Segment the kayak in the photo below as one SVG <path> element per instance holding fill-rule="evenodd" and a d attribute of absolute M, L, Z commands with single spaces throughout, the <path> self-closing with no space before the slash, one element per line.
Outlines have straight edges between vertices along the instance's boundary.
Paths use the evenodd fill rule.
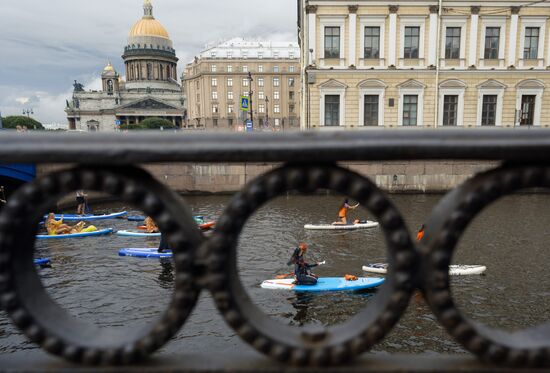
<path fill-rule="evenodd" d="M 63 239 L 78 238 L 89 237 L 105 235 L 109 234 L 113 232 L 113 228 L 108 228 L 110 229 L 105 229 L 92 232 L 80 233 L 73 234 L 55 235 L 37 235 L 36 238 L 39 239 Z"/>
<path fill-rule="evenodd" d="M 295 280 L 293 279 L 273 279 L 262 282 L 261 287 L 265 289 L 276 289 L 291 290 L 299 292 L 313 292 L 336 291 L 353 291 L 371 289 L 380 286 L 385 282 L 384 278 L 359 278 L 355 281 L 348 281 L 343 277 L 339 278 L 319 278 L 316 285 L 298 285 L 294 284 Z"/>
<path fill-rule="evenodd" d="M 87 215 L 65 214 L 56 214 L 55 217 L 56 220 L 62 219 L 65 221 L 82 221 L 103 220 L 117 218 L 127 214 L 124 210 L 123 212 L 119 212 L 110 214 L 100 215 Z M 46 220 L 47 215 L 43 216 Z"/>
<path fill-rule="evenodd" d="M 162 233 L 150 233 L 131 231 L 122 230 L 116 232 L 116 235 L 120 236 L 129 237 L 160 237 Z"/>
<path fill-rule="evenodd" d="M 119 251 L 119 256 L 135 257 L 140 258 L 172 258 L 173 256 L 172 252 L 168 251 L 169 252 L 159 253 L 157 248 L 126 248 Z"/>
<path fill-rule="evenodd" d="M 344 225 L 322 224 L 317 225 L 313 224 L 308 224 L 304 226 L 305 229 L 310 230 L 353 230 L 373 228 L 380 226 L 378 222 L 370 221 L 365 222 L 367 223 L 353 224 Z"/>
<path fill-rule="evenodd" d="M 43 259 L 35 259 L 34 262 L 35 265 L 44 266 L 49 265 L 50 263 L 50 259 L 46 258 L 41 258 Z"/>
<path fill-rule="evenodd" d="M 201 230 L 206 231 L 211 229 L 215 226 L 216 222 L 214 220 L 213 222 L 203 223 L 205 224 L 200 224 L 199 227 Z M 147 228 L 146 226 L 142 225 L 141 225 L 137 227 L 139 230 L 146 230 Z"/>
<path fill-rule="evenodd" d="M 457 276 L 472 275 L 479 275 L 483 274 L 486 270 L 486 266 L 476 265 L 450 265 L 449 275 Z M 388 264 L 384 263 L 378 263 L 374 264 L 369 264 L 363 267 L 363 271 L 371 273 L 382 274 L 386 274 L 388 269 Z"/>

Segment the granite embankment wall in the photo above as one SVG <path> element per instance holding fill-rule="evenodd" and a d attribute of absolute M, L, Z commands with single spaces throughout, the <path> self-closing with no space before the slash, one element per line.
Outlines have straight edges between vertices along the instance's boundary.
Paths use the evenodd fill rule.
<path fill-rule="evenodd" d="M 391 193 L 441 193 L 450 190 L 475 174 L 497 166 L 499 162 L 471 161 L 397 161 L 393 162 L 344 162 L 342 166 L 357 172 L 371 179 L 381 188 Z M 237 163 L 233 164 L 217 163 L 202 164 L 176 163 L 145 165 L 143 166 L 159 180 L 174 190 L 183 194 L 229 194 L 238 191 L 248 182 L 279 165 L 271 163 Z M 40 176 L 58 169 L 68 167 L 65 165 L 39 165 L 37 171 Z"/>

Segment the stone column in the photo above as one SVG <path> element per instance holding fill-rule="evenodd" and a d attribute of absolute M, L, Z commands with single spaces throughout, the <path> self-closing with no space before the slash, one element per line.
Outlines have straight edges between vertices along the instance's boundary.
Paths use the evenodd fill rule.
<path fill-rule="evenodd" d="M 440 43 L 435 43 L 439 31 L 438 28 L 438 20 L 439 6 L 430 6 L 429 9 L 430 10 L 429 25 L 430 29 L 429 33 L 429 37 L 430 43 L 428 43 L 429 47 L 428 62 L 428 66 L 437 66 L 437 60 L 440 56 L 437 56 L 437 51 Z M 441 37 L 443 38 L 446 36 L 442 34 Z"/>
<path fill-rule="evenodd" d="M 352 5 L 348 7 L 349 13 L 349 55 L 348 53 L 349 58 L 348 65 L 356 67 L 356 42 L 357 20 L 357 15 L 358 5 Z"/>
<path fill-rule="evenodd" d="M 478 65 L 477 64 L 478 27 L 480 6 L 471 6 L 471 14 L 470 37 L 470 46 L 468 63 L 469 67 Z"/>
<path fill-rule="evenodd" d="M 511 9 L 511 18 L 509 38 L 509 49 L 507 65 L 509 67 L 516 65 L 516 50 L 517 46 L 518 24 L 520 7 L 514 5 Z"/>
<path fill-rule="evenodd" d="M 308 31 L 307 29 L 308 37 L 308 49 L 310 49 L 306 51 L 308 54 L 308 65 L 313 65 L 316 57 L 316 51 L 317 53 L 316 47 L 317 33 L 316 16 L 317 6 L 313 5 L 307 5 L 306 8 L 306 13 L 308 16 Z M 312 50 L 314 52 L 309 52 Z"/>
<path fill-rule="evenodd" d="M 388 62 L 388 66 L 394 68 L 397 66 L 396 55 L 398 42 L 397 37 L 397 12 L 399 8 L 397 5 L 392 5 L 388 7 L 390 12 L 389 19 L 389 41 Z"/>

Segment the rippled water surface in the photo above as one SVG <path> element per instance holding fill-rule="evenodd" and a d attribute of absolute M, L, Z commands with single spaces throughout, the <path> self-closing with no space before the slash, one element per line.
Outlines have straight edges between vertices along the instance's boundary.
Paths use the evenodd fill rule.
<path fill-rule="evenodd" d="M 293 325 L 315 324 L 332 325 L 345 321 L 364 307 L 376 296 L 376 292 L 352 293 L 296 294 L 290 291 L 263 290 L 258 286 L 263 280 L 292 271 L 285 265 L 298 242 L 307 242 L 310 247 L 307 257 L 311 262 L 326 260 L 327 264 L 314 271 L 321 276 L 364 275 L 360 268 L 367 262 L 385 261 L 385 241 L 380 229 L 342 232 L 328 231 L 323 232 L 305 231 L 302 226 L 307 223 L 333 222 L 342 198 L 333 196 L 289 196 L 271 202 L 258 211 L 246 225 L 239 243 L 238 262 L 241 280 L 249 295 L 262 310 L 282 324 Z M 472 318 L 488 325 L 512 331 L 546 321 L 550 312 L 550 280 L 548 275 L 549 251 L 550 195 L 533 195 L 525 194 L 506 198 L 483 212 L 472 224 L 461 241 L 453 261 L 457 264 L 481 264 L 489 267 L 485 276 L 457 277 L 452 278 L 453 293 L 460 307 Z M 125 247 L 157 247 L 159 239 L 124 238 L 113 235 L 95 238 L 37 242 L 36 257 L 50 257 L 53 268 L 40 269 L 39 273 L 52 298 L 74 316 L 107 328 L 134 328 L 157 317 L 169 302 L 173 286 L 174 272 L 170 262 L 118 257 L 118 249 Z M 464 353 L 463 349 L 450 338 L 438 324 L 418 293 L 413 298 L 407 312 L 392 332 L 373 352 L 409 352 Z M 207 293 L 203 293 L 194 313 L 172 342 L 162 348 L 162 353 L 205 351 L 236 352 L 250 349 L 225 324 Z M 409 195 L 390 196 L 404 216 L 411 231 L 417 230 L 441 196 Z M 10 353 L 36 350 L 11 324 L 4 313 L 0 313 L 0 352 Z M 195 214 L 215 219 L 221 214 L 230 196 L 186 197 Z M 99 228 L 132 229 L 137 224 L 123 220 L 108 220 L 96 223 Z M 117 204 L 94 205 L 95 213 L 131 208 Z M 352 213 L 352 217 L 373 219 L 367 211 L 358 209 Z"/>

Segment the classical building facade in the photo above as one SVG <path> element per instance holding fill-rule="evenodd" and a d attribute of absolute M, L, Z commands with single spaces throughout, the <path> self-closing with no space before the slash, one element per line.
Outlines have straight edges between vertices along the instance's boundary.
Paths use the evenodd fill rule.
<path fill-rule="evenodd" d="M 252 95 L 252 108 L 255 128 L 280 130 L 299 129 L 300 101 L 300 51 L 297 43 L 292 42 L 247 41 L 239 37 L 207 48 L 191 63 L 186 66 L 183 80 L 184 92 L 188 99 L 188 117 L 187 126 L 211 129 L 235 129 L 242 128 L 244 116 L 240 109 L 240 97 Z"/>
<path fill-rule="evenodd" d="M 550 126 L 550 97 L 547 91 L 550 84 L 550 39 L 549 33 L 550 4 L 543 2 L 494 1 L 490 0 L 479 3 L 468 1 L 371 1 L 367 0 L 343 1 L 301 0 L 299 18 L 303 76 L 303 103 L 302 128 L 328 127 L 415 126 L 435 127 L 458 126 L 470 127 L 485 126 Z"/>
<path fill-rule="evenodd" d="M 170 120 L 175 125 L 181 127 L 185 116 L 185 99 L 177 79 L 177 56 L 168 33 L 161 23 L 154 18 L 151 0 L 145 0 L 143 18 L 134 25 L 130 31 L 127 44 L 122 57 L 125 63 L 125 81 L 109 62 L 102 72 L 102 91 L 85 91 L 83 86 L 75 81 L 73 97 L 67 101 L 66 111 L 70 129 L 93 131 L 115 131 L 120 124 L 136 124 L 149 117 L 160 117 Z"/>

